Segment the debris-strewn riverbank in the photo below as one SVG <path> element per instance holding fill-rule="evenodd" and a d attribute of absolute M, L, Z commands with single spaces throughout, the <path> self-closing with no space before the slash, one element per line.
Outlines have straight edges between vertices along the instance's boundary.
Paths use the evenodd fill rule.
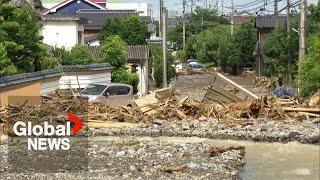
<path fill-rule="evenodd" d="M 104 140 L 90 141 L 88 151 L 89 160 L 88 167 L 88 171 L 80 171 L 61 173 L 49 173 L 45 174 L 41 173 L 8 173 L 6 170 L 9 163 L 3 162 L 7 157 L 1 158 L 0 167 L 1 178 L 8 179 L 45 179 L 49 178 L 66 179 L 156 179 L 197 179 L 201 178 L 208 179 L 233 179 L 238 176 L 239 171 L 244 164 L 244 148 L 228 148 L 212 147 L 207 144 L 199 142 L 193 143 L 177 143 L 172 142 L 125 140 L 118 139 L 116 140 Z M 5 145 L 0 145 L 0 151 L 2 155 L 6 154 L 6 150 Z"/>
<path fill-rule="evenodd" d="M 320 118 L 312 121 L 296 121 L 286 122 L 267 120 L 257 120 L 254 122 L 248 122 L 244 121 L 242 124 L 231 126 L 221 123 L 213 119 L 209 120 L 178 121 L 174 122 L 162 120 L 156 120 L 152 123 L 147 124 L 141 123 L 132 128 L 115 128 L 91 129 L 91 133 L 94 135 L 115 136 L 152 136 L 150 137 L 167 136 L 190 137 L 194 136 L 203 138 L 220 139 L 230 139 L 245 140 L 271 142 L 287 142 L 296 141 L 309 144 L 318 144 L 320 141 Z"/>

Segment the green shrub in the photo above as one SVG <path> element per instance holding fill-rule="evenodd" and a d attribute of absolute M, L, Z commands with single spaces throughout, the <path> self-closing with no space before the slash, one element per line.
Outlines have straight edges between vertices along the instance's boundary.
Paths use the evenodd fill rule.
<path fill-rule="evenodd" d="M 179 62 L 186 62 L 187 60 L 185 51 L 182 50 L 178 50 L 177 53 L 177 59 L 181 61 Z"/>
<path fill-rule="evenodd" d="M 139 78 L 138 74 L 131 74 L 128 72 L 124 70 L 117 70 L 112 72 L 112 82 L 116 83 L 120 83 L 127 84 L 133 86 L 133 90 L 135 94 L 136 93 L 138 92 Z"/>
<path fill-rule="evenodd" d="M 157 87 L 162 87 L 163 71 L 163 64 L 161 63 L 156 63 L 154 66 L 154 74 L 155 82 Z M 169 80 L 175 76 L 175 71 L 173 67 L 172 68 L 171 64 L 168 64 L 167 69 L 167 74 L 168 80 Z"/>
<path fill-rule="evenodd" d="M 162 86 L 163 68 L 163 59 L 162 48 L 158 46 L 152 46 L 151 49 L 151 57 L 152 65 L 154 72 L 153 71 L 155 82 L 157 87 L 161 87 Z M 166 53 L 168 54 L 167 75 L 168 80 L 169 80 L 175 76 L 175 71 L 173 67 L 172 66 L 174 63 L 174 57 L 173 57 L 171 52 Z"/>
<path fill-rule="evenodd" d="M 57 57 L 49 56 L 46 57 L 45 56 L 41 62 L 41 70 L 53 69 L 56 68 L 61 65 L 61 59 Z"/>
<path fill-rule="evenodd" d="M 300 67 L 298 77 L 299 81 L 300 95 L 305 98 L 309 97 L 310 96 L 315 93 L 319 88 L 320 90 L 320 35 L 319 33 L 310 38 L 310 40 L 308 44 L 308 53 L 305 59 L 300 62 Z"/>
<path fill-rule="evenodd" d="M 71 50 L 67 55 L 66 54 L 63 60 L 62 58 L 62 64 L 65 65 L 84 65 L 91 64 L 95 63 L 91 54 L 89 51 L 87 46 L 78 44 L 79 45 L 74 46 Z"/>
<path fill-rule="evenodd" d="M 110 36 L 103 40 L 101 48 L 101 52 L 102 60 L 103 62 L 107 62 L 109 63 L 117 69 L 123 68 L 127 62 L 126 49 L 126 43 L 117 35 L 113 35 L 115 36 Z"/>

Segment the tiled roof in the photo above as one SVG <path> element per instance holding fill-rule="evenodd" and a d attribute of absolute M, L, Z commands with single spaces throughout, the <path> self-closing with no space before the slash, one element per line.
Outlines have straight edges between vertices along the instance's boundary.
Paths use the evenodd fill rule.
<path fill-rule="evenodd" d="M 128 60 L 129 63 L 134 62 L 140 62 L 140 61 L 149 59 L 149 47 L 146 45 L 128 45 L 126 48 L 126 52 Z M 100 46 L 89 46 L 88 48 L 92 55 L 96 57 L 99 57 L 100 53 Z"/>
<path fill-rule="evenodd" d="M 55 69 L 53 70 L 48 70 L 39 72 L 27 73 L 14 75 L 2 77 L 0 77 L 0 87 L 3 87 L 18 84 L 33 81 L 49 78 L 60 76 L 62 75 L 62 73 Z"/>
<path fill-rule="evenodd" d="M 119 18 L 125 18 L 134 14 L 136 14 L 135 10 L 98 10 L 86 9 L 82 9 L 78 11 L 77 12 L 78 17 L 80 17 L 84 18 L 88 20 L 88 22 L 85 26 L 85 29 L 101 29 L 104 24 L 108 19 Z"/>
<path fill-rule="evenodd" d="M 131 59 L 133 61 L 136 60 L 147 60 L 149 57 L 149 49 L 147 45 L 130 45 L 126 47 L 126 51 L 128 59 L 128 61 L 129 63 Z"/>
<path fill-rule="evenodd" d="M 64 66 L 63 65 L 62 70 L 55 69 L 42 71 L 36 72 L 19 74 L 10 76 L 0 77 L 0 88 L 3 87 L 19 84 L 23 83 L 28 82 L 45 79 L 54 77 L 58 77 L 63 75 L 63 72 L 79 72 L 94 71 L 107 70 L 111 70 L 114 68 L 108 63 L 103 63 L 101 64 L 80 65 L 72 65 Z"/>
<path fill-rule="evenodd" d="M 274 28 L 275 26 L 275 20 L 274 16 L 268 15 L 266 16 L 257 16 L 255 20 L 255 27 L 258 28 Z M 286 16 L 278 16 L 278 22 L 280 25 L 284 25 L 286 21 Z"/>

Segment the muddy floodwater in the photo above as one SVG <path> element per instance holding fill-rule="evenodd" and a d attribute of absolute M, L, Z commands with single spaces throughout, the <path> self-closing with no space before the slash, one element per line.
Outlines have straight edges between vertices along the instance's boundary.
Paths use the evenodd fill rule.
<path fill-rule="evenodd" d="M 267 180 L 276 179 L 299 180 L 320 180 L 320 149 L 319 145 L 309 145 L 292 142 L 286 144 L 280 143 L 258 143 L 246 141 L 222 140 L 218 140 L 195 138 L 160 137 L 158 138 L 140 137 L 142 138 L 132 138 L 144 141 L 151 141 L 155 139 L 179 143 L 189 143 L 204 142 L 214 146 L 237 146 L 241 145 L 246 147 L 245 164 L 240 174 L 240 178 L 244 180 Z M 104 139 L 106 137 L 98 137 L 94 140 Z M 119 138 L 117 137 L 107 137 L 110 138 Z"/>

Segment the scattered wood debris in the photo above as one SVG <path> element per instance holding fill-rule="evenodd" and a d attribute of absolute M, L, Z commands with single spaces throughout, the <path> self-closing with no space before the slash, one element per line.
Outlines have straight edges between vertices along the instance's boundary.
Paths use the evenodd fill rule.
<path fill-rule="evenodd" d="M 311 97 L 308 103 L 308 106 L 311 107 L 320 107 L 320 90 L 313 95 Z"/>
<path fill-rule="evenodd" d="M 239 150 L 240 152 L 241 157 L 244 157 L 245 155 L 245 148 L 244 146 L 241 146 L 237 147 L 230 147 L 226 148 L 218 147 L 211 147 L 209 151 L 211 157 L 218 156 L 223 153 L 229 151 L 235 150 Z"/>
<path fill-rule="evenodd" d="M 172 96 L 162 99 L 157 99 L 152 95 L 148 96 L 143 99 L 136 101 L 137 106 L 129 107 L 110 107 L 104 104 L 95 104 L 84 102 L 73 97 L 71 93 L 58 91 L 53 94 L 43 96 L 43 104 L 40 106 L 30 106 L 25 103 L 21 105 L 12 105 L 0 108 L 1 122 L 14 122 L 20 120 L 28 120 L 36 122 L 40 122 L 48 119 L 50 122 L 65 123 L 67 113 L 72 112 L 81 118 L 85 121 L 100 121 L 127 122 L 131 123 L 142 122 L 146 123 L 151 122 L 156 119 L 161 119 L 170 121 L 189 120 L 204 120 L 212 118 L 217 119 L 222 122 L 225 122 L 231 126 L 239 125 L 244 126 L 254 124 L 257 118 L 280 120 L 290 120 L 299 119 L 299 117 L 320 117 L 320 108 L 315 107 L 311 108 L 306 104 L 301 104 L 298 100 L 293 98 L 284 100 L 273 97 L 267 97 L 254 100 L 229 103 L 224 103 L 213 101 L 198 102 L 188 96 L 179 100 Z"/>
<path fill-rule="evenodd" d="M 188 165 L 189 164 L 182 164 L 184 165 L 175 166 L 167 167 L 162 170 L 165 172 L 170 173 L 182 171 L 186 169 L 187 169 Z"/>

